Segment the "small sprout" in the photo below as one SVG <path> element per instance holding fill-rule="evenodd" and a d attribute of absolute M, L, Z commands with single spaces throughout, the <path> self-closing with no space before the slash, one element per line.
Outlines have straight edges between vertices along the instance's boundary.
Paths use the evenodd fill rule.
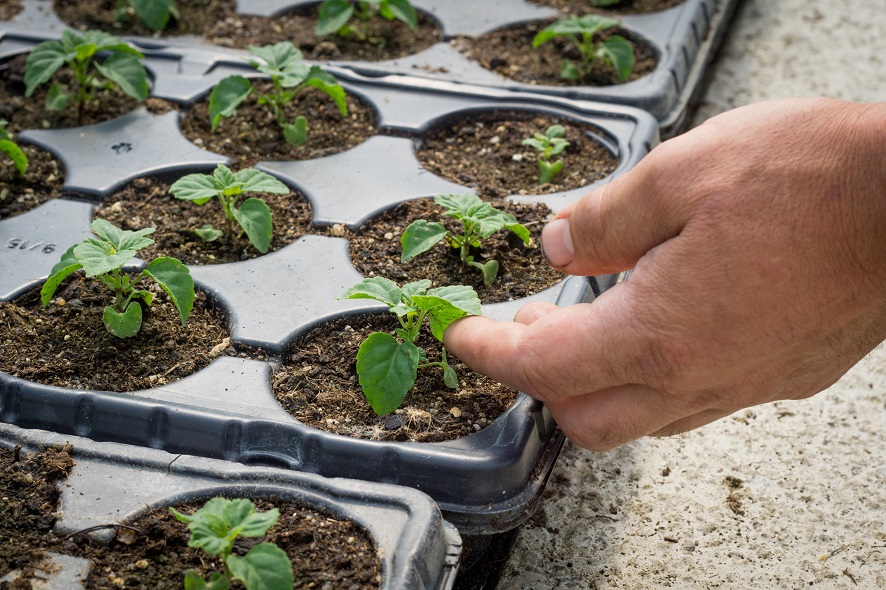
<path fill-rule="evenodd" d="M 347 115 L 347 99 L 345 91 L 333 76 L 318 66 L 309 66 L 303 62 L 301 52 L 290 42 L 281 42 L 276 44 L 259 47 L 250 46 L 248 51 L 262 61 L 254 60 L 249 63 L 260 72 L 269 76 L 274 84 L 274 90 L 267 94 L 261 94 L 249 80 L 243 76 L 236 75 L 225 78 L 214 88 L 209 98 L 209 114 L 213 133 L 223 118 L 232 116 L 240 104 L 251 94 L 256 93 L 259 104 L 270 108 L 282 129 L 285 141 L 294 148 L 307 143 L 307 118 L 300 114 L 292 123 L 287 122 L 283 108 L 301 92 L 311 86 L 325 93 L 334 101 L 343 117 Z"/>
<path fill-rule="evenodd" d="M 462 234 L 453 234 L 441 223 L 418 220 L 409 225 L 401 236 L 402 253 L 400 262 L 406 262 L 427 251 L 437 243 L 444 240 L 453 248 L 458 249 L 462 263 L 477 268 L 482 272 L 485 286 L 490 286 L 498 276 L 499 264 L 496 260 L 489 260 L 484 263 L 476 262 L 470 250 L 481 246 L 483 240 L 503 229 L 507 229 L 519 237 L 525 245 L 529 245 L 531 240 L 529 229 L 518 223 L 513 215 L 500 211 L 473 194 L 442 194 L 434 197 L 435 203 L 445 208 L 444 215 L 456 218 L 462 223 Z"/>
<path fill-rule="evenodd" d="M 166 28 L 170 18 L 179 19 L 180 17 L 174 0 L 116 0 L 117 22 L 124 22 L 130 20 L 130 8 L 144 24 L 155 31 L 161 31 Z"/>
<path fill-rule="evenodd" d="M 115 37 L 100 31 L 87 31 L 81 34 L 71 30 L 64 30 L 60 41 L 51 40 L 42 42 L 31 51 L 27 59 L 25 74 L 26 96 L 30 97 L 37 87 L 49 81 L 61 67 L 67 64 L 73 73 L 75 88 L 74 100 L 78 107 L 78 124 L 82 124 L 85 106 L 92 98 L 96 89 L 112 89 L 118 87 L 125 94 L 142 102 L 148 97 L 149 89 L 146 71 L 141 61 L 143 54 Z M 46 97 L 46 108 L 50 110 L 64 110 L 70 101 L 69 93 L 56 81 L 51 86 Z M 99 52 L 110 52 L 109 56 L 101 62 L 94 59 Z"/>
<path fill-rule="evenodd" d="M 564 164 L 562 158 L 551 162 L 551 157 L 561 153 L 571 144 L 564 139 L 565 129 L 562 125 L 551 125 L 543 134 L 535 133 L 533 137 L 524 139 L 522 144 L 533 148 L 538 151 L 537 162 L 540 173 L 539 180 L 540 184 L 552 182 L 553 178 L 561 172 Z"/>
<path fill-rule="evenodd" d="M 210 556 L 219 557 L 224 566 L 224 572 L 214 572 L 207 583 L 196 570 L 189 570 L 185 573 L 184 586 L 187 590 L 227 590 L 233 581 L 240 581 L 247 590 L 292 590 L 294 582 L 292 563 L 286 553 L 274 543 L 264 542 L 255 545 L 242 557 L 231 554 L 237 537 L 261 537 L 279 521 L 279 510 L 275 508 L 264 512 L 257 511 L 253 502 L 247 499 L 228 499 L 217 497 L 208 501 L 192 515 L 183 514 L 170 506 L 170 511 L 176 519 L 187 524 L 191 534 L 188 547 L 201 549 Z"/>
<path fill-rule="evenodd" d="M 334 33 L 344 37 L 353 37 L 361 41 L 380 44 L 385 41 L 372 36 L 370 26 L 372 19 L 378 15 L 387 20 L 397 20 L 405 24 L 415 33 L 418 29 L 417 13 L 409 0 L 359 0 L 355 2 L 351 0 L 324 0 L 320 5 L 318 17 L 318 23 L 315 29 L 315 34 L 319 36 L 326 36 Z M 356 17 L 357 25 L 350 24 L 352 17 Z"/>
<path fill-rule="evenodd" d="M 346 291 L 339 299 L 372 299 L 384 303 L 397 317 L 401 326 L 395 330 L 396 338 L 385 332 L 375 332 L 369 335 L 360 346 L 356 359 L 356 368 L 360 385 L 371 407 L 380 416 L 396 410 L 415 383 L 418 369 L 434 366 L 442 367 L 445 385 L 454 390 L 458 385 L 458 375 L 448 363 L 445 347 L 440 362 L 427 362 L 427 352 L 414 344 L 427 318 L 433 337 L 442 342 L 445 329 L 457 319 L 470 315 L 481 315 L 481 302 L 472 287 L 458 285 L 430 289 L 431 281 L 426 279 L 405 284 L 402 288 L 387 278 L 373 277 L 364 280 Z"/>
<path fill-rule="evenodd" d="M 223 165 L 219 165 L 212 174 L 190 174 L 179 179 L 169 189 L 170 194 L 177 199 L 193 201 L 197 205 L 204 205 L 214 197 L 218 198 L 224 210 L 227 225 L 226 232 L 213 228 L 209 223 L 194 231 L 203 241 L 212 241 L 224 235 L 229 242 L 234 236 L 234 221 L 240 226 L 252 245 L 263 254 L 267 252 L 272 238 L 272 215 L 269 207 L 262 199 L 253 197 L 245 200 L 238 208 L 238 201 L 246 193 L 258 193 L 287 194 L 291 192 L 287 186 L 269 174 L 250 168 L 235 173 Z"/>
<path fill-rule="evenodd" d="M 0 119 L 0 152 L 5 154 L 10 158 L 19 174 L 24 177 L 28 164 L 28 158 L 21 149 L 14 141 L 5 128 L 8 123 L 6 119 Z"/>
<path fill-rule="evenodd" d="M 53 295 L 63 280 L 69 275 L 81 268 L 85 270 L 86 277 L 95 277 L 115 294 L 115 303 L 104 308 L 103 321 L 108 332 L 120 338 L 136 336 L 142 325 L 142 305 L 151 306 L 154 295 L 149 291 L 134 288 L 144 276 L 151 277 L 166 292 L 179 312 L 182 324 L 185 325 L 192 308 L 195 295 L 194 282 L 187 267 L 175 258 L 167 257 L 156 258 L 134 277 L 122 273 L 120 268 L 143 248 L 152 245 L 154 241 L 146 236 L 154 232 L 154 227 L 135 231 L 122 230 L 105 220 L 96 218 L 90 227 L 97 238 L 89 237 L 69 248 L 51 270 L 50 275 L 41 290 L 41 301 L 44 306 L 49 305 Z"/>
<path fill-rule="evenodd" d="M 561 78 L 568 80 L 582 80 L 589 74 L 595 62 L 599 61 L 614 70 L 618 80 L 624 82 L 633 71 L 635 60 L 633 48 L 628 40 L 619 35 L 610 35 L 605 41 L 595 42 L 594 38 L 597 33 L 619 26 L 621 21 L 591 14 L 582 17 L 574 16 L 556 21 L 536 34 L 533 40 L 534 49 L 553 38 L 566 37 L 576 45 L 581 55 L 581 60 L 577 64 L 565 59 L 562 64 Z"/>

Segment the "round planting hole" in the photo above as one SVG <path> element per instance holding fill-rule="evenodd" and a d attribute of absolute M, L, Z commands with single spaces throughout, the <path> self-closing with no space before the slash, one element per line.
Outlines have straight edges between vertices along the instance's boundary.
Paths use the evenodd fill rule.
<path fill-rule="evenodd" d="M 61 196 L 64 179 L 64 171 L 59 162 L 49 152 L 30 145 L 18 144 L 28 159 L 28 164 L 25 174 L 21 175 L 9 159 L 0 154 L 0 220 L 10 218 L 27 212 L 50 200 Z"/>

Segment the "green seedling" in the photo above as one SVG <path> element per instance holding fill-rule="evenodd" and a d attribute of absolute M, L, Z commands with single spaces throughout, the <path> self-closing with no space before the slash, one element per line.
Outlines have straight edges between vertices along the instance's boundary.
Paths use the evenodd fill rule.
<path fill-rule="evenodd" d="M 339 299 L 372 299 L 385 304 L 397 317 L 401 327 L 395 330 L 396 337 L 384 332 L 374 332 L 365 339 L 357 352 L 356 365 L 359 382 L 369 404 L 378 415 L 384 415 L 397 409 L 415 383 L 418 369 L 436 366 L 443 369 L 444 382 L 448 388 L 457 389 L 458 375 L 448 363 L 445 347 L 440 362 L 427 362 L 427 352 L 415 344 L 426 318 L 433 337 L 442 342 L 445 329 L 457 319 L 470 315 L 481 315 L 481 303 L 475 291 L 469 286 L 449 286 L 431 289 L 431 281 L 426 279 L 408 283 L 401 288 L 391 280 L 381 277 L 373 277 L 364 280 L 346 291 Z"/>
<path fill-rule="evenodd" d="M 130 17 L 130 8 L 146 26 L 156 31 L 162 31 L 167 25 L 171 17 L 179 20 L 180 16 L 174 0 L 116 0 L 117 21 L 122 22 L 128 21 Z"/>
<path fill-rule="evenodd" d="M 564 139 L 565 129 L 562 125 L 552 125 L 543 133 L 535 133 L 533 137 L 524 139 L 522 144 L 533 148 L 538 152 L 537 161 L 540 174 L 538 183 L 542 184 L 552 182 L 553 178 L 561 172 L 564 164 L 562 159 L 551 161 L 552 157 L 561 154 L 570 143 Z"/>
<path fill-rule="evenodd" d="M 536 48 L 554 38 L 564 37 L 572 41 L 580 52 L 581 59 L 577 64 L 567 59 L 562 62 L 561 78 L 568 80 L 580 80 L 589 75 L 594 64 L 598 61 L 613 69 L 619 81 L 625 81 L 632 73 L 635 61 L 633 48 L 628 40 L 619 35 L 611 35 L 604 41 L 597 41 L 593 38 L 600 32 L 608 30 L 620 25 L 620 21 L 592 14 L 581 17 L 574 16 L 556 21 L 536 34 L 533 40 L 533 47 Z"/>
<path fill-rule="evenodd" d="M 63 66 L 68 65 L 74 76 L 74 87 L 70 95 L 57 81 L 52 84 L 46 97 L 46 108 L 50 110 L 63 110 L 68 106 L 72 95 L 78 109 L 78 124 L 82 124 L 85 106 L 93 97 L 96 90 L 119 88 L 123 93 L 142 102 L 148 97 L 149 89 L 146 71 L 141 61 L 143 54 L 115 37 L 100 31 L 87 31 L 82 34 L 71 30 L 65 30 L 59 41 L 45 41 L 36 46 L 27 57 L 25 74 L 26 96 L 30 97 L 37 87 L 49 81 Z M 101 52 L 110 53 L 102 62 L 94 59 Z"/>
<path fill-rule="evenodd" d="M 239 199 L 246 193 L 258 193 L 287 194 L 291 192 L 287 186 L 269 174 L 250 168 L 235 173 L 223 165 L 219 165 L 212 174 L 190 174 L 179 179 L 169 189 L 170 194 L 177 199 L 193 201 L 197 205 L 204 205 L 214 198 L 218 199 L 224 210 L 226 221 L 226 231 L 215 229 L 209 223 L 194 231 L 203 241 L 213 241 L 223 236 L 230 241 L 235 237 L 234 222 L 238 224 L 252 245 L 263 254 L 267 252 L 272 238 L 272 215 L 269 207 L 262 199 L 254 197 L 248 198 L 238 206 Z"/>
<path fill-rule="evenodd" d="M 112 335 L 122 338 L 135 337 L 142 325 L 142 305 L 151 306 L 154 295 L 149 291 L 137 289 L 136 285 L 145 277 L 151 277 L 166 292 L 179 312 L 182 324 L 185 325 L 192 308 L 195 295 L 194 282 L 187 267 L 175 258 L 163 257 L 154 259 L 141 272 L 133 277 L 120 271 L 123 265 L 137 254 L 138 250 L 154 244 L 154 240 L 145 237 L 155 231 L 153 227 L 135 231 L 121 230 L 106 220 L 96 218 L 90 227 L 97 237 L 89 237 L 69 248 L 51 270 L 50 275 L 41 290 L 41 302 L 46 307 L 63 280 L 77 270 L 84 269 L 86 277 L 95 277 L 115 294 L 115 303 L 104 308 L 103 319 L 105 327 Z"/>
<path fill-rule="evenodd" d="M 247 499 L 228 499 L 217 497 L 208 501 L 192 515 L 184 514 L 170 507 L 170 511 L 176 519 L 187 524 L 191 534 L 188 547 L 201 549 L 210 556 L 220 558 L 224 566 L 224 572 L 214 572 L 207 583 L 196 570 L 189 570 L 185 573 L 184 586 L 186 590 L 229 590 L 232 581 L 240 581 L 247 590 L 292 590 L 294 582 L 293 567 L 286 553 L 274 543 L 264 542 L 256 544 L 242 557 L 232 554 L 234 544 L 238 537 L 262 537 L 279 520 L 279 510 L 275 508 L 264 512 L 257 511 L 253 502 Z"/>
<path fill-rule="evenodd" d="M 21 149 L 15 142 L 5 128 L 8 123 L 6 119 L 0 119 L 0 153 L 3 153 L 10 158 L 19 174 L 24 177 L 28 164 L 28 158 Z"/>
<path fill-rule="evenodd" d="M 334 34 L 344 37 L 353 37 L 363 42 L 382 43 L 384 41 L 371 35 L 371 22 L 377 15 L 389 21 L 397 20 L 405 24 L 415 33 L 418 29 L 417 13 L 409 0 L 360 0 L 355 2 L 350 0 L 324 0 L 320 5 L 318 17 L 318 23 L 315 29 L 315 34 L 319 36 Z M 355 18 L 356 24 L 351 24 L 351 18 Z"/>
<path fill-rule="evenodd" d="M 309 66 L 303 62 L 301 52 L 290 42 L 282 42 L 277 44 L 248 48 L 250 53 L 260 59 L 251 61 L 251 65 L 260 72 L 270 77 L 274 85 L 274 90 L 266 94 L 261 94 L 247 78 L 237 75 L 225 78 L 213 89 L 209 99 L 209 114 L 213 133 L 223 118 L 233 116 L 238 106 L 250 95 L 255 93 L 259 103 L 271 109 L 282 130 L 285 141 L 294 148 L 306 143 L 308 122 L 305 116 L 300 115 L 291 123 L 286 120 L 284 107 L 306 88 L 313 87 L 327 94 L 335 103 L 343 117 L 347 115 L 347 99 L 345 91 L 333 76 L 318 66 Z"/>
<path fill-rule="evenodd" d="M 519 237 L 525 245 L 529 245 L 531 241 L 529 230 L 518 222 L 514 216 L 499 210 L 472 194 L 443 194 L 435 196 L 433 201 L 445 209 L 444 214 L 462 222 L 462 234 L 452 234 L 442 223 L 418 220 L 409 225 L 401 236 L 402 253 L 400 262 L 406 262 L 427 251 L 437 243 L 445 240 L 448 245 L 458 250 L 462 263 L 482 271 L 484 284 L 489 287 L 496 279 L 499 269 L 499 262 L 490 259 L 484 263 L 476 262 L 470 250 L 481 246 L 483 240 L 503 229 L 507 229 Z"/>

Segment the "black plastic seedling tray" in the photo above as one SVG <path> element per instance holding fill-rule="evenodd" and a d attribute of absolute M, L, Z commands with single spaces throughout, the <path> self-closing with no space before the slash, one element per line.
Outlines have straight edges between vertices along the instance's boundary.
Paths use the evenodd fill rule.
<path fill-rule="evenodd" d="M 367 76 L 402 75 L 477 85 L 633 106 L 651 112 L 660 121 L 663 136 L 671 136 L 681 130 L 689 108 L 703 86 L 707 67 L 717 50 L 740 0 L 688 0 L 669 9 L 645 14 L 620 16 L 623 28 L 652 45 L 659 63 L 652 73 L 629 83 L 602 87 L 531 85 L 511 80 L 488 70 L 466 56 L 449 41 L 456 36 L 478 36 L 491 31 L 531 21 L 544 21 L 557 16 L 557 10 L 522 0 L 500 0 L 479 5 L 469 0 L 413 0 L 415 7 L 434 17 L 443 32 L 443 41 L 415 54 L 402 58 L 378 62 L 334 61 L 329 63 L 351 69 Z M 26 0 L 27 9 L 10 23 L 9 30 L 42 32 L 56 35 L 65 27 L 52 12 L 50 1 Z M 237 0 L 238 11 L 245 14 L 273 16 L 286 11 L 316 4 L 316 0 Z M 192 37 L 132 37 L 133 41 L 145 48 L 204 45 L 203 39 Z"/>
<path fill-rule="evenodd" d="M 323 510 L 336 517 L 356 522 L 368 531 L 382 561 L 382 590 L 447 590 L 453 586 L 462 542 L 455 528 L 444 520 L 435 503 L 426 495 L 408 488 L 351 480 L 325 478 L 317 475 L 265 467 L 249 467 L 235 463 L 185 455 L 175 456 L 159 450 L 134 447 L 0 424 L 0 446 L 9 449 L 20 444 L 26 451 L 53 445 L 72 444 L 75 465 L 67 478 L 58 485 L 61 490 L 60 518 L 52 531 L 58 537 L 100 525 L 123 523 L 151 509 L 193 500 L 206 500 L 215 496 L 256 498 L 272 496 L 282 500 L 294 500 L 303 506 Z M 87 559 L 53 557 L 54 567 L 45 567 L 39 574 L 50 588 L 69 590 L 81 588 L 91 564 Z M 111 540 L 112 530 L 93 533 L 98 539 Z"/>
<path fill-rule="evenodd" d="M 522 394 L 507 412 L 478 433 L 444 443 L 416 443 L 358 440 L 306 427 L 286 413 L 272 396 L 270 381 L 274 363 L 224 356 L 189 378 L 148 390 L 125 393 L 71 390 L 36 384 L 0 372 L 0 420 L 13 425 L 239 463 L 411 487 L 429 494 L 463 535 L 482 537 L 513 529 L 532 514 L 564 440 L 543 405 Z M 406 200 L 468 190 L 422 169 L 413 152 L 425 131 L 437 121 L 489 111 L 524 111 L 553 114 L 595 125 L 600 139 L 620 161 L 615 173 L 600 184 L 632 168 L 658 139 L 658 123 L 651 115 L 633 108 L 397 76 L 374 80 L 347 69 L 333 68 L 345 87 L 375 109 L 380 133 L 346 152 L 314 160 L 261 163 L 258 167 L 276 175 L 302 193 L 311 204 L 315 223 L 358 226 L 377 212 Z M 156 116 L 141 108 L 118 119 L 93 126 L 64 130 L 31 130 L 19 133 L 19 141 L 37 144 L 56 154 L 64 165 L 70 197 L 51 201 L 23 215 L 0 221 L 0 300 L 9 301 L 41 284 L 62 252 L 88 234 L 92 205 L 132 179 L 148 175 L 176 176 L 189 171 L 210 169 L 227 158 L 198 149 L 178 133 L 178 113 Z M 298 335 L 329 319 L 381 309 L 376 305 L 358 300 L 336 301 L 338 295 L 362 278 L 347 258 L 347 239 L 309 234 L 276 252 L 248 261 L 216 266 L 190 266 L 195 280 L 227 313 L 232 339 L 279 355 Z M 166 48 L 150 52 L 146 64 L 153 76 L 153 95 L 186 103 L 203 97 L 222 76 L 247 72 L 243 56 L 207 49 Z M 530 299 L 569 305 L 590 300 L 608 284 L 594 279 L 572 278 L 529 298 L 484 306 L 484 314 L 506 321 Z M 27 50 L 45 36 L 6 32 L 0 40 L 0 58 Z M 587 192 L 592 185 L 565 192 L 518 199 L 543 201 L 556 210 Z M 389 168 L 377 159 L 380 152 L 393 165 Z"/>

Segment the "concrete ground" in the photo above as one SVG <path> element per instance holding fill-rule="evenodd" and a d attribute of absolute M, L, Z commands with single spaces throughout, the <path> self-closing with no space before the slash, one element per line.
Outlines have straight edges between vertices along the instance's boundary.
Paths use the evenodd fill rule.
<path fill-rule="evenodd" d="M 522 528 L 498 589 L 559 590 L 629 588 L 886 589 L 886 347 L 882 345 L 827 391 L 807 401 L 775 403 L 746 410 L 694 432 L 674 438 L 641 440 L 609 453 L 597 454 L 567 445 L 551 479 L 540 512 Z M 745 0 L 723 49 L 696 122 L 737 106 L 783 96 L 822 95 L 860 101 L 886 101 L 886 4 L 881 0 L 857 0 L 841 3 L 824 0 Z"/>

